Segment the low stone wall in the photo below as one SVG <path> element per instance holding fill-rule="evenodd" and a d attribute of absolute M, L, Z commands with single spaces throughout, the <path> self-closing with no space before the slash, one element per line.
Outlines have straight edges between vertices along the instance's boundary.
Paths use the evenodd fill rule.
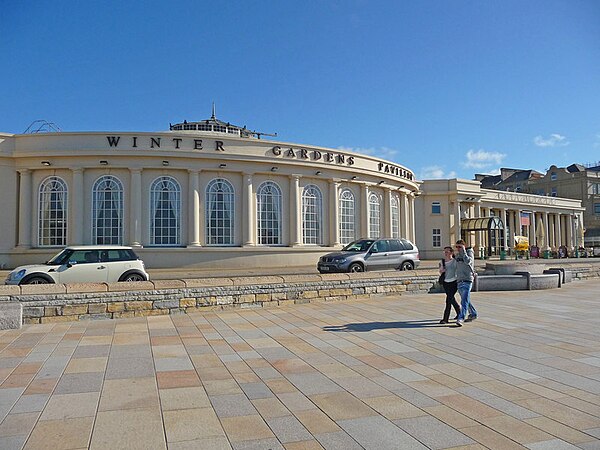
<path fill-rule="evenodd" d="M 435 292 L 442 292 L 437 282 L 438 274 L 436 269 L 404 272 L 388 271 L 351 274 L 298 275 L 166 280 L 130 283 L 107 283 L 7 286 L 0 286 L 0 305 L 5 302 L 19 302 L 22 306 L 23 323 L 44 323 L 96 319 L 146 316 L 257 307 L 270 307 L 319 301 L 333 301 L 355 299 L 368 299 L 380 296 Z M 574 280 L 600 277 L 600 261 L 586 264 L 578 263 L 563 265 L 571 271 Z M 559 266 L 554 262 L 553 267 Z"/>

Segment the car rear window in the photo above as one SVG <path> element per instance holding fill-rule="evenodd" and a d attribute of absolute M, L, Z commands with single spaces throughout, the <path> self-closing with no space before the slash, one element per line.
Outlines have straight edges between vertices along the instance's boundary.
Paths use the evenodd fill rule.
<path fill-rule="evenodd" d="M 408 241 L 404 239 L 401 239 L 401 242 L 403 246 L 404 250 L 411 250 L 414 248 L 412 244 Z"/>
<path fill-rule="evenodd" d="M 389 240 L 390 250 L 391 251 L 400 251 L 404 248 L 403 247 L 399 240 L 393 239 L 391 240 Z"/>
<path fill-rule="evenodd" d="M 103 262 L 107 262 L 126 261 L 135 260 L 138 258 L 133 251 L 128 249 L 111 249 L 109 250 L 105 250 L 101 251 L 101 258 Z"/>

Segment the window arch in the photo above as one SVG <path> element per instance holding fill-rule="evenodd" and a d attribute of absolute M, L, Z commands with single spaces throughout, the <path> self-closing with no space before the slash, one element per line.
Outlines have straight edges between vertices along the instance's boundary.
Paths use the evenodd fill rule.
<path fill-rule="evenodd" d="M 302 198 L 302 220 L 303 242 L 305 244 L 311 244 L 320 245 L 322 242 L 322 194 L 318 187 L 314 185 L 308 185 L 303 189 Z"/>
<path fill-rule="evenodd" d="M 392 231 L 392 238 L 396 238 L 396 239 L 400 237 L 399 225 L 400 221 L 399 216 L 399 205 L 398 200 L 396 196 L 392 196 L 391 201 L 391 209 Z"/>
<path fill-rule="evenodd" d="M 380 237 L 380 200 L 378 195 L 372 193 L 369 197 L 369 238 L 376 239 Z"/>
<path fill-rule="evenodd" d="M 218 178 L 210 181 L 207 186 L 206 191 L 205 213 L 206 219 L 206 241 L 207 245 L 234 245 L 234 216 L 235 202 L 234 189 L 230 182 L 224 179 Z"/>
<path fill-rule="evenodd" d="M 122 244 L 123 238 L 123 187 L 121 181 L 116 177 L 107 175 L 101 177 L 94 183 L 92 194 L 93 198 L 92 203 L 92 240 L 93 244 Z"/>
<path fill-rule="evenodd" d="M 258 244 L 265 245 L 280 245 L 282 242 L 282 195 L 281 190 L 277 184 L 271 181 L 265 181 L 257 188 L 257 224 Z"/>
<path fill-rule="evenodd" d="M 355 240 L 355 199 L 354 195 L 350 189 L 344 189 L 341 193 L 339 199 L 340 204 L 339 207 L 339 230 L 340 242 L 343 244 L 347 244 Z"/>
<path fill-rule="evenodd" d="M 67 186 L 64 180 L 55 176 L 51 176 L 42 181 L 39 188 L 38 221 L 38 246 L 64 246 L 67 242 L 67 211 L 68 201 L 67 197 L 68 193 Z"/>
<path fill-rule="evenodd" d="M 151 185 L 150 192 L 150 241 L 151 245 L 171 246 L 181 244 L 181 189 L 179 184 L 175 178 L 168 176 L 163 176 L 154 180 Z"/>

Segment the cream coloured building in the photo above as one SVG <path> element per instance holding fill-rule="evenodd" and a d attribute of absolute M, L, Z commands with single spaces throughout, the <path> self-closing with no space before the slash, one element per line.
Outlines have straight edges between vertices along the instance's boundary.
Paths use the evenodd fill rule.
<path fill-rule="evenodd" d="M 318 256 L 359 237 L 400 236 L 415 241 L 414 200 L 419 188 L 412 171 L 403 166 L 369 156 L 333 149 L 259 139 L 260 135 L 218 120 L 214 116 L 207 120 L 173 125 L 167 132 L 65 132 L 26 134 L 0 134 L 0 187 L 3 191 L 0 219 L 0 267 L 11 267 L 45 260 L 65 245 L 88 244 L 121 244 L 133 246 L 149 267 L 206 267 L 215 268 L 300 266 L 316 264 Z"/>
<path fill-rule="evenodd" d="M 416 202 L 417 243 L 422 259 L 440 258 L 443 247 L 451 244 L 462 238 L 475 250 L 477 257 L 483 252 L 487 255 L 498 255 L 502 249 L 510 253 L 514 246 L 514 235 L 527 236 L 530 244 L 544 250 L 557 251 L 560 246 L 565 246 L 570 250 L 583 245 L 583 214 L 585 209 L 580 200 L 487 189 L 482 189 L 479 181 L 456 179 L 426 180 L 421 182 L 419 195 Z"/>

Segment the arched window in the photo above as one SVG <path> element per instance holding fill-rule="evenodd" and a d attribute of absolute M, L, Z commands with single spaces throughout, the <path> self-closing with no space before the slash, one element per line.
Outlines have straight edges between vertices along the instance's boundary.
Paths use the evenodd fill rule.
<path fill-rule="evenodd" d="M 396 239 L 400 237 L 399 226 L 399 205 L 397 197 L 392 196 L 391 201 L 391 209 L 392 231 L 392 238 L 396 238 Z"/>
<path fill-rule="evenodd" d="M 226 179 L 213 179 L 208 184 L 206 191 L 206 200 L 205 204 L 206 210 L 206 241 L 207 245 L 234 245 L 234 212 L 235 202 L 233 186 Z"/>
<path fill-rule="evenodd" d="M 318 187 L 314 185 L 308 185 L 303 189 L 302 198 L 302 220 L 303 242 L 305 244 L 313 244 L 320 245 L 322 242 L 322 195 Z"/>
<path fill-rule="evenodd" d="M 62 246 L 66 245 L 67 235 L 67 185 L 60 177 L 51 176 L 42 181 L 39 188 L 38 225 L 38 246 Z"/>
<path fill-rule="evenodd" d="M 340 201 L 339 210 L 339 230 L 340 242 L 343 244 L 347 244 L 355 240 L 355 197 L 351 190 L 346 189 L 341 192 L 339 200 Z"/>
<path fill-rule="evenodd" d="M 258 244 L 265 245 L 278 245 L 282 243 L 281 230 L 282 232 L 282 194 L 278 185 L 271 181 L 266 181 L 259 186 L 257 190 L 257 224 Z"/>
<path fill-rule="evenodd" d="M 380 237 L 380 200 L 378 195 L 372 193 L 369 197 L 369 238 L 376 239 Z"/>
<path fill-rule="evenodd" d="M 122 244 L 123 238 L 123 187 L 121 181 L 117 178 L 113 176 L 103 176 L 94 183 L 92 194 L 93 198 L 92 211 L 92 240 L 93 244 Z"/>
<path fill-rule="evenodd" d="M 150 245 L 168 246 L 179 245 L 181 241 L 181 189 L 179 183 L 173 177 L 163 176 L 154 180 L 151 186 L 150 193 Z"/>

